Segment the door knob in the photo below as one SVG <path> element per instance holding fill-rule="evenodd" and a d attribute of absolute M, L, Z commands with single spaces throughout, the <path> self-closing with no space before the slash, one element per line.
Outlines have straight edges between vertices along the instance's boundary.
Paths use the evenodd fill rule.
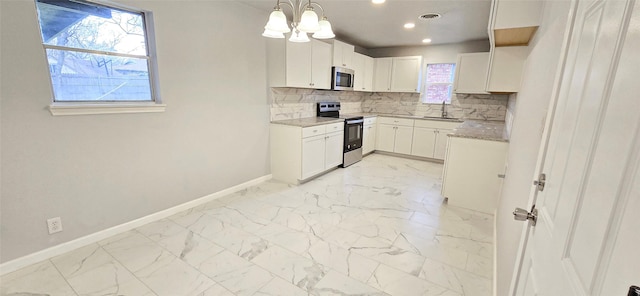
<path fill-rule="evenodd" d="M 640 296 L 640 287 L 636 286 L 631 286 L 629 289 L 628 295 L 626 296 Z"/>
<path fill-rule="evenodd" d="M 526 210 L 521 208 L 516 208 L 513 213 L 514 217 L 515 220 L 520 221 L 525 221 L 530 220 L 531 226 L 535 226 L 537 222 L 538 210 L 535 208 L 535 204 L 532 208 L 531 213 Z"/>

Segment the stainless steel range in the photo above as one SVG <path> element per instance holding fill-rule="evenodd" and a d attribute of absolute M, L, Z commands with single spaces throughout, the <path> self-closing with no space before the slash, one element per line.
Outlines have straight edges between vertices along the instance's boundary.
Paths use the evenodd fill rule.
<path fill-rule="evenodd" d="M 364 121 L 362 116 L 358 116 L 340 115 L 340 102 L 322 102 L 317 104 L 317 117 L 324 117 L 341 118 L 345 119 L 345 123 L 343 149 L 343 162 L 342 167 L 346 167 L 361 160 L 362 158 L 362 146 L 363 124 Z"/>

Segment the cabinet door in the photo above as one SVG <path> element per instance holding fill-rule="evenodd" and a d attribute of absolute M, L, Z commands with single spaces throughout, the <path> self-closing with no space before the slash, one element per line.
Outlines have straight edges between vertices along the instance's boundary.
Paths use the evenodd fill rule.
<path fill-rule="evenodd" d="M 365 74 L 365 64 L 364 55 L 357 53 L 355 53 L 353 59 L 354 81 L 354 91 L 362 91 L 364 90 Z"/>
<path fill-rule="evenodd" d="M 414 127 L 411 154 L 412 155 L 424 157 L 434 158 L 434 153 L 436 142 L 436 131 L 435 129 L 419 127 Z"/>
<path fill-rule="evenodd" d="M 374 67 L 373 90 L 383 92 L 390 91 L 391 68 L 392 64 L 392 58 L 376 58 L 374 63 Z"/>
<path fill-rule="evenodd" d="M 461 93 L 480 94 L 487 93 L 485 89 L 486 85 L 490 52 L 484 52 L 482 53 L 471 53 L 458 55 L 456 67 L 456 74 L 454 84 L 454 93 Z"/>
<path fill-rule="evenodd" d="M 320 135 L 302 139 L 302 163 L 301 174 L 302 180 L 312 176 L 320 173 L 325 170 L 325 135 Z"/>
<path fill-rule="evenodd" d="M 364 56 L 364 90 L 367 91 L 373 91 L 373 86 L 374 66 L 374 59 L 370 57 L 366 56 Z"/>
<path fill-rule="evenodd" d="M 353 58 L 355 46 L 337 40 L 333 40 L 333 64 L 334 66 L 350 68 L 353 69 Z"/>
<path fill-rule="evenodd" d="M 389 152 L 394 152 L 395 138 L 396 130 L 396 126 L 390 125 L 384 125 L 382 124 L 377 126 L 376 146 L 376 150 L 384 151 Z"/>
<path fill-rule="evenodd" d="M 394 147 L 394 152 L 402 154 L 411 154 L 412 145 L 413 127 L 401 126 L 396 126 L 396 131 Z"/>
<path fill-rule="evenodd" d="M 508 47 L 497 47 L 493 49 L 491 54 L 487 85 L 485 89 L 489 92 L 504 92 L 509 93 L 518 92 L 520 87 L 522 72 L 528 52 L 528 46 L 510 46 Z"/>
<path fill-rule="evenodd" d="M 344 132 L 334 132 L 326 135 L 325 150 L 325 170 L 343 164 L 343 142 Z"/>
<path fill-rule="evenodd" d="M 376 126 L 374 125 L 366 125 L 368 126 L 364 126 L 363 133 L 363 154 L 366 154 L 374 151 L 375 150 L 376 140 Z"/>
<path fill-rule="evenodd" d="M 435 147 L 434 154 L 433 158 L 438 159 L 444 160 L 445 158 L 447 145 L 448 141 L 448 136 L 446 135 L 454 131 L 453 130 L 447 129 L 439 129 L 436 133 Z"/>
<path fill-rule="evenodd" d="M 316 89 L 331 89 L 331 45 L 318 40 L 312 39 L 310 43 L 312 48 L 311 53 L 311 79 L 312 87 Z"/>
<path fill-rule="evenodd" d="M 400 57 L 396 58 L 393 58 L 391 81 L 391 91 L 406 92 L 419 92 L 421 61 L 421 57 Z"/>
<path fill-rule="evenodd" d="M 312 62 L 311 53 L 311 43 L 296 43 L 286 41 L 286 82 L 287 86 L 291 87 L 312 88 L 312 83 L 311 72 L 312 67 L 311 62 Z"/>

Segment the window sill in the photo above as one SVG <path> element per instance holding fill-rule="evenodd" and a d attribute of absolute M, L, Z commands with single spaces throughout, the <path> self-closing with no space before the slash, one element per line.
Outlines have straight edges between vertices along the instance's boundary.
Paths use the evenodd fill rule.
<path fill-rule="evenodd" d="M 164 112 L 166 108 L 166 104 L 146 103 L 106 103 L 102 104 L 90 103 L 54 103 L 49 106 L 49 110 L 53 116 L 82 115 L 109 114 L 134 113 L 147 113 Z"/>

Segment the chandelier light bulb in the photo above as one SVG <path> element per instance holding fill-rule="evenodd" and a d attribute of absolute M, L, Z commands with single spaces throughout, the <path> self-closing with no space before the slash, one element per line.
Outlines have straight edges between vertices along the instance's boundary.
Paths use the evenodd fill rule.
<path fill-rule="evenodd" d="M 273 31 L 276 32 L 287 33 L 291 31 L 287 23 L 286 17 L 282 10 L 278 9 L 274 9 L 271 13 L 269 17 L 269 19 L 265 27 L 265 30 Z"/>
<path fill-rule="evenodd" d="M 310 33 L 314 33 L 320 30 L 320 27 L 317 14 L 314 12 L 313 8 L 309 7 L 308 6 L 300 18 L 300 22 L 297 28 L 297 29 L 303 32 Z"/>
<path fill-rule="evenodd" d="M 323 17 L 321 21 L 319 21 L 320 29 L 320 30 L 312 35 L 313 38 L 320 39 L 328 39 L 336 37 L 332 30 L 330 22 L 328 21 L 326 17 Z"/>
<path fill-rule="evenodd" d="M 308 0 L 277 0 L 276 4 L 268 19 L 263 31 L 262 36 L 270 38 L 285 38 L 285 33 L 292 32 L 289 41 L 293 42 L 309 42 L 309 36 L 318 39 L 327 39 L 335 37 L 331 24 L 324 15 L 325 11 L 319 3 Z M 282 8 L 287 7 L 291 9 L 292 18 L 289 22 Z M 320 8 L 322 18 L 320 20 L 313 8 Z"/>
<path fill-rule="evenodd" d="M 264 32 L 263 32 L 262 36 L 270 38 L 276 38 L 280 39 L 285 38 L 284 33 L 282 32 L 271 31 L 271 30 L 265 28 Z"/>

